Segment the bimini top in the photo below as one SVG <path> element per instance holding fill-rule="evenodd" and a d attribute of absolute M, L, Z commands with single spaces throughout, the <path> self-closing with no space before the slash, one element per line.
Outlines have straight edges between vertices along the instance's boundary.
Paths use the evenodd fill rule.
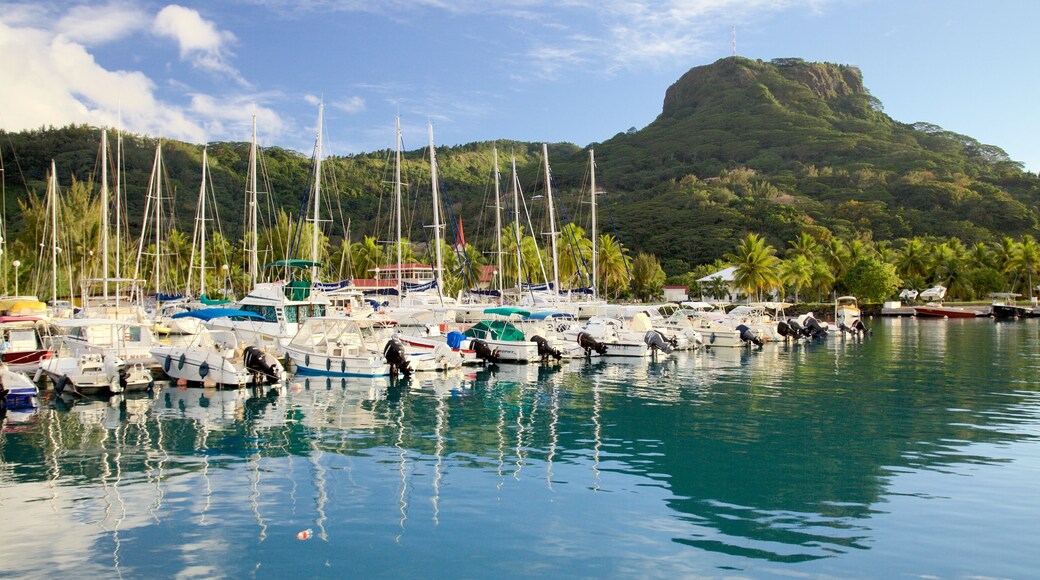
<path fill-rule="evenodd" d="M 207 308 L 198 310 L 178 313 L 173 315 L 171 318 L 197 318 L 204 321 L 208 321 L 219 318 L 246 319 L 264 321 L 267 319 L 257 313 L 243 310 L 226 308 Z"/>
<path fill-rule="evenodd" d="M 264 269 L 289 267 L 290 268 L 301 268 L 322 267 L 322 263 L 301 259 L 287 259 L 265 264 Z"/>
<path fill-rule="evenodd" d="M 524 309 L 513 307 L 493 307 L 491 308 L 487 308 L 483 310 L 483 314 L 488 314 L 504 316 L 508 317 L 509 316 L 515 315 L 523 317 L 528 317 L 531 315 L 530 311 Z"/>
<path fill-rule="evenodd" d="M 532 320 L 539 320 L 563 318 L 573 319 L 576 318 L 573 314 L 565 312 L 551 311 L 538 311 L 536 312 L 532 312 L 526 317 Z"/>

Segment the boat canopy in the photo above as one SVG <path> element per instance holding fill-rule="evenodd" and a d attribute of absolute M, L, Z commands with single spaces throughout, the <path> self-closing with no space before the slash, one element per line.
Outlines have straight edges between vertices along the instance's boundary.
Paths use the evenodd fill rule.
<path fill-rule="evenodd" d="M 308 260 L 298 259 L 287 259 L 273 262 L 265 265 L 264 269 L 289 267 L 287 268 L 301 268 L 322 267 L 321 263 Z"/>
<path fill-rule="evenodd" d="M 197 318 L 204 321 L 208 321 L 219 318 L 245 319 L 263 321 L 267 320 L 264 317 L 254 312 L 236 309 L 224 308 L 208 308 L 197 310 L 177 313 L 170 318 Z"/>
<path fill-rule="evenodd" d="M 199 300 L 202 304 L 212 306 L 227 304 L 231 303 L 231 301 L 226 299 L 210 299 L 204 294 L 200 296 Z"/>
<path fill-rule="evenodd" d="M 92 327 L 107 326 L 142 327 L 149 326 L 143 323 L 125 320 L 98 318 L 96 319 L 70 319 L 54 322 L 55 325 L 61 328 Z"/>
<path fill-rule="evenodd" d="M 525 341 L 524 333 L 510 323 L 500 320 L 482 321 L 464 331 L 464 335 L 470 338 L 483 339 L 488 339 L 520 342 Z"/>
<path fill-rule="evenodd" d="M 530 311 L 515 307 L 494 307 L 484 309 L 484 314 L 489 314 L 503 316 L 510 316 L 515 315 L 523 317 L 530 317 L 531 313 Z"/>
<path fill-rule="evenodd" d="M 553 311 L 539 311 L 529 313 L 527 317 L 532 320 L 540 320 L 560 318 L 576 318 L 573 314 L 565 312 Z"/>

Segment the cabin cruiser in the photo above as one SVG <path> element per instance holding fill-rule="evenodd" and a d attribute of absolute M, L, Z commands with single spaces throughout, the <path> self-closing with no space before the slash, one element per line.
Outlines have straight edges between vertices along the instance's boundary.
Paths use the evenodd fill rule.
<path fill-rule="evenodd" d="M 160 364 L 164 372 L 173 379 L 197 383 L 237 387 L 278 383 L 285 379 L 285 373 L 279 361 L 259 347 L 239 345 L 234 334 L 229 331 L 214 331 L 204 327 L 200 331 L 179 344 L 157 345 L 151 349 L 151 354 Z M 259 315 L 249 312 L 231 309 L 212 308 L 175 314 L 173 319 L 188 318 L 210 321 L 220 318 L 261 319 Z"/>
<path fill-rule="evenodd" d="M 72 319 L 59 321 L 54 325 L 62 334 L 55 337 L 62 347 L 67 348 L 71 355 L 95 353 L 116 356 L 130 365 L 139 363 L 148 366 L 156 366 L 156 362 L 149 350 L 157 344 L 148 324 L 114 319 Z"/>
<path fill-rule="evenodd" d="M 298 374 L 310 375 L 375 377 L 417 371 L 444 370 L 461 367 L 463 358 L 446 346 L 429 353 L 406 353 L 403 345 L 390 334 L 389 329 L 393 326 L 372 318 L 334 317 L 312 317 L 305 321 L 292 339 L 284 343 L 282 348 L 294 365 Z"/>
<path fill-rule="evenodd" d="M 3 363 L 11 370 L 17 372 L 34 372 L 39 365 L 40 361 L 49 358 L 54 354 L 47 344 L 46 335 L 47 322 L 39 317 L 27 316 L 0 316 L 0 353 Z"/>
<path fill-rule="evenodd" d="M 260 318 L 239 319 L 231 318 L 219 318 L 206 322 L 211 329 L 228 330 L 234 332 L 238 340 L 252 346 L 265 347 L 268 352 L 281 353 L 284 342 L 293 338 L 307 319 L 326 315 L 330 302 L 323 293 L 312 290 L 309 282 L 298 280 L 258 283 L 249 294 L 237 302 L 238 309 L 258 314 Z M 298 265 L 312 263 L 300 260 L 289 260 Z M 278 266 L 278 262 L 267 266 Z"/>

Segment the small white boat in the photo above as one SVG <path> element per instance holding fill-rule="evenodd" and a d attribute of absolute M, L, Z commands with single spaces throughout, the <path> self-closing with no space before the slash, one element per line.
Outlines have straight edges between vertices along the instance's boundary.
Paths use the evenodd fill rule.
<path fill-rule="evenodd" d="M 862 321 L 860 309 L 857 300 L 854 296 L 843 296 L 837 298 L 835 304 L 835 322 L 842 333 L 859 334 L 866 334 L 867 330 Z"/>
<path fill-rule="evenodd" d="M 7 409 L 30 409 L 38 407 L 38 388 L 29 377 L 20 372 L 13 371 L 5 364 L 0 364 L 0 401 Z"/>
<path fill-rule="evenodd" d="M 250 385 L 275 384 L 285 379 L 285 372 L 280 362 L 260 347 L 237 345 L 234 333 L 230 331 L 212 331 L 204 327 L 183 344 L 153 347 L 150 352 L 167 375 L 176 380 L 183 380 L 188 382 L 236 387 Z M 184 312 L 173 315 L 172 320 L 187 318 L 209 321 L 218 318 L 230 318 L 234 317 L 262 319 L 258 314 L 244 311 L 220 308 Z"/>
<path fill-rule="evenodd" d="M 34 379 L 38 382 L 43 376 L 47 376 L 55 385 L 55 392 L 60 394 L 68 390 L 81 395 L 100 395 L 115 394 L 130 390 L 147 390 L 154 382 L 150 370 L 141 363 L 127 363 L 115 355 L 96 353 L 84 353 L 86 354 L 56 356 L 41 362 Z"/>

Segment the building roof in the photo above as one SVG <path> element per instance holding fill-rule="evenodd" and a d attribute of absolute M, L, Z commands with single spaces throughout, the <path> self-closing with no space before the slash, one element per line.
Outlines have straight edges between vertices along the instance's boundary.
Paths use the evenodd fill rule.
<path fill-rule="evenodd" d="M 698 279 L 697 282 L 702 283 L 711 282 L 716 278 L 721 277 L 726 282 L 733 282 L 734 278 L 734 274 L 736 270 L 736 266 L 731 266 L 724 269 L 708 275 Z"/>

